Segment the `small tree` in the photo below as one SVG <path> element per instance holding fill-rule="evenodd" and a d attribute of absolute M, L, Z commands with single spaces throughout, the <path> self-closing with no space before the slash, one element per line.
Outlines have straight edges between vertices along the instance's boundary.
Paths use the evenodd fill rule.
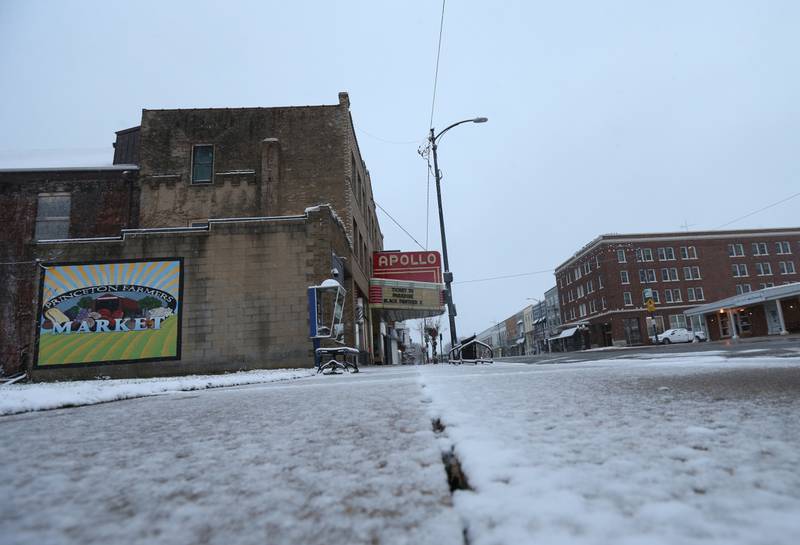
<path fill-rule="evenodd" d="M 78 301 L 77 306 L 78 306 L 82 308 L 90 309 L 92 308 L 94 303 L 94 299 L 93 298 L 88 296 L 84 296 Z"/>

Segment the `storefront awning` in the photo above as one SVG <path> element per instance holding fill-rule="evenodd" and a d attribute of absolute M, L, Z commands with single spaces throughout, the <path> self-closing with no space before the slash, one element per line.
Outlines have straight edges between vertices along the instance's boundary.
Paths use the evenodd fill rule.
<path fill-rule="evenodd" d="M 685 316 L 702 315 L 732 308 L 749 306 L 763 303 L 769 301 L 800 296 L 800 282 L 795 282 L 790 284 L 782 285 L 745 293 L 691 308 L 684 311 Z"/>
<path fill-rule="evenodd" d="M 552 337 L 556 339 L 565 338 L 566 338 L 570 337 L 575 334 L 579 327 L 574 327 L 565 330 L 560 333 L 557 337 Z"/>

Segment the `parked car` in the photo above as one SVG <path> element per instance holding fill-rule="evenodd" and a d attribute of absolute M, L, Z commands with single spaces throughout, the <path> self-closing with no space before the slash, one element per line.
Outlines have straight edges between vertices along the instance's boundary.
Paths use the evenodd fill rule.
<path fill-rule="evenodd" d="M 661 344 L 666 344 L 697 341 L 705 341 L 707 338 L 704 332 L 700 331 L 692 331 L 685 328 L 674 328 L 665 331 L 657 336 L 657 342 Z"/>

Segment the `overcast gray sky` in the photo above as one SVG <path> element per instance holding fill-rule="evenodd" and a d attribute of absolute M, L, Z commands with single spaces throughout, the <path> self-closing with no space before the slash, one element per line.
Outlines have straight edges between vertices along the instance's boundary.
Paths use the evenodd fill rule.
<path fill-rule="evenodd" d="M 800 191 L 800 3 L 793 1 L 709 1 L 497 2 L 448 0 L 434 124 L 438 129 L 465 117 L 488 116 L 488 124 L 459 126 L 442 139 L 440 153 L 451 268 L 459 281 L 551 269 L 600 233 L 679 230 L 685 222 L 692 229 L 711 229 Z M 337 91 L 348 90 L 362 151 L 372 175 L 376 199 L 424 245 L 426 240 L 426 163 L 415 153 L 429 126 L 441 3 L 437 1 L 241 2 L 0 1 L 0 166 L 43 156 L 101 157 L 110 160 L 113 131 L 139 124 L 141 108 L 271 106 L 337 103 Z M 461 335 L 480 330 L 520 309 L 555 283 L 551 273 L 502 280 L 454 285 Z M 729 226 L 739 228 L 798 226 L 799 197 Z M 387 249 L 414 250 L 416 244 L 380 214 Z M 439 249 L 436 209 L 431 205 L 429 247 Z"/>

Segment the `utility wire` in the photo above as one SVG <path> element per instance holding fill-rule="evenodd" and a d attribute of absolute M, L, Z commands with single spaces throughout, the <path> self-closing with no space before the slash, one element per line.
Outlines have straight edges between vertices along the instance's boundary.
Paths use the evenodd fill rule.
<path fill-rule="evenodd" d="M 407 235 L 423 250 L 426 250 L 426 248 L 422 246 L 416 238 L 415 238 L 396 220 L 376 201 L 375 202 L 376 206 L 382 211 Z"/>
<path fill-rule="evenodd" d="M 742 216 L 716 227 L 716 229 L 722 228 L 754 215 L 761 212 L 778 205 L 800 196 L 800 192 L 799 192 L 785 198 L 754 211 Z"/>
<path fill-rule="evenodd" d="M 547 273 L 551 273 L 555 270 L 551 269 L 541 270 L 515 274 L 484 278 L 467 280 L 461 281 L 456 281 L 452 284 L 458 284 L 473 283 L 490 281 L 504 279 L 521 277 Z"/>
<path fill-rule="evenodd" d="M 368 132 L 357 126 L 356 125 L 356 130 L 365 135 L 378 141 L 390 144 L 400 145 L 419 144 L 419 140 L 398 141 L 385 139 L 372 134 Z"/>
<path fill-rule="evenodd" d="M 436 95 L 437 89 L 443 31 L 443 25 L 445 12 L 446 0 L 442 0 L 442 10 L 440 20 L 440 25 L 436 59 L 431 110 L 429 125 L 429 129 L 433 129 L 433 120 L 435 109 Z M 430 153 L 426 155 L 427 169 L 426 196 L 426 240 L 425 249 L 427 249 L 429 244 L 430 207 Z M 430 142 L 431 146 L 434 143 Z"/>
<path fill-rule="evenodd" d="M 442 11 L 440 21 L 439 37 L 438 42 L 435 72 L 432 103 L 430 121 L 429 126 L 433 128 L 433 121 L 437 88 L 439 67 L 443 32 L 443 26 L 446 0 L 442 0 Z"/>

